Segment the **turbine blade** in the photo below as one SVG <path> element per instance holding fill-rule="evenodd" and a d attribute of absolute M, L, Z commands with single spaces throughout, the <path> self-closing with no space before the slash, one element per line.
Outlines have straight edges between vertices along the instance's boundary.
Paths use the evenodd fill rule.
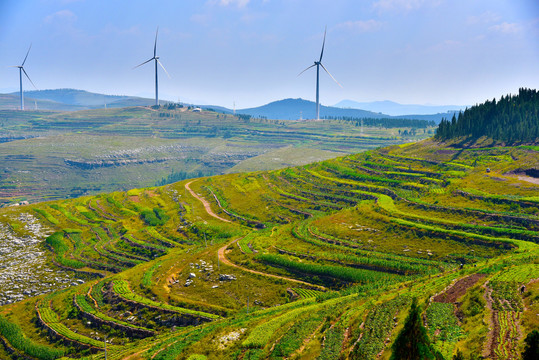
<path fill-rule="evenodd" d="M 157 27 L 155 40 L 154 45 L 154 59 L 156 56 L 156 46 L 157 42 L 158 30 L 159 27 Z"/>
<path fill-rule="evenodd" d="M 134 67 L 133 69 L 137 68 L 155 59 L 155 58 L 156 57 L 152 58 Z"/>
<path fill-rule="evenodd" d="M 319 62 L 323 61 L 322 60 L 324 50 L 326 35 L 327 30 L 327 26 L 326 26 L 324 34 L 323 46 L 322 47 L 320 58 Z"/>
<path fill-rule="evenodd" d="M 23 61 L 21 65 L 21 66 L 25 66 L 24 65 L 27 59 L 29 53 L 32 46 L 32 44 L 31 44 Z"/>
<path fill-rule="evenodd" d="M 331 78 L 342 88 L 342 86 L 329 72 L 324 66 L 321 62 L 320 64 L 322 67 Z"/>
<path fill-rule="evenodd" d="M 161 67 L 165 72 L 170 79 L 171 77 L 165 68 L 162 64 L 157 58 L 156 60 Z"/>
<path fill-rule="evenodd" d="M 303 73 L 309 69 L 317 65 L 315 64 L 312 65 L 308 67 L 297 75 L 298 77 Z"/>
<path fill-rule="evenodd" d="M 21 67 L 22 70 L 30 82 L 37 91 L 37 88 L 28 75 L 23 67 Z"/>

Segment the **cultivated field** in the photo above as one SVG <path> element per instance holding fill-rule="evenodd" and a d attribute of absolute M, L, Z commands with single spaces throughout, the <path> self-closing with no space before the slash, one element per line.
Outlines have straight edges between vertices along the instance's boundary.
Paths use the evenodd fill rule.
<path fill-rule="evenodd" d="M 433 129 L 418 129 L 415 135 L 401 136 L 399 132 L 411 129 L 371 127 L 362 128 L 354 122 L 333 120 L 321 121 L 289 121 L 242 118 L 210 111 L 194 112 L 186 108 L 160 109 L 135 107 L 118 109 L 104 109 L 73 112 L 15 111 L 0 110 L 0 163 L 4 166 L 0 177 L 0 206 L 25 201 L 34 202 L 61 199 L 168 183 L 184 179 L 232 172 L 277 169 L 282 167 L 300 165 L 387 145 L 402 143 L 427 137 Z"/>
<path fill-rule="evenodd" d="M 15 358 L 19 352 L 38 359 L 53 359 L 63 356 L 99 359 L 275 359 L 287 358 L 322 359 L 388 359 L 391 344 L 402 326 L 413 298 L 418 298 L 433 344 L 448 360 L 459 348 L 466 356 L 481 354 L 490 359 L 519 358 L 524 336 L 537 326 L 539 212 L 538 185 L 518 179 L 513 174 L 537 167 L 539 148 L 533 146 L 463 149 L 427 140 L 419 143 L 387 147 L 298 167 L 200 178 L 166 185 L 0 209 L 0 230 L 13 238 L 24 238 L 29 232 L 25 224 L 32 224 L 46 240 L 37 243 L 60 274 L 87 281 L 77 286 L 53 285 L 58 290 L 0 307 L 1 358 Z M 46 266 L 34 271 L 35 278 L 51 277 Z M 31 285 L 21 278 L 19 285 L 24 289 Z"/>

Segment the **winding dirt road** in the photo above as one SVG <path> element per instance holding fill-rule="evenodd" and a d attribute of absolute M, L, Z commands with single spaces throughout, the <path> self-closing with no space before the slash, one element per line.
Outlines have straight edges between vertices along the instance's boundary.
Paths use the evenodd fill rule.
<path fill-rule="evenodd" d="M 327 290 L 325 287 L 321 286 L 295 279 L 277 275 L 262 272 L 246 268 L 233 263 L 226 258 L 226 251 L 227 247 L 231 245 L 236 243 L 241 238 L 238 238 L 218 249 L 218 257 L 221 262 L 226 265 L 240 269 L 240 270 L 268 277 L 276 278 L 281 279 L 287 281 L 298 283 L 323 290 Z"/>
<path fill-rule="evenodd" d="M 325 287 L 318 285 L 313 284 L 299 280 L 282 276 L 270 274 L 246 268 L 235 264 L 228 260 L 225 255 L 227 247 L 232 244 L 236 243 L 240 238 L 238 238 L 218 249 L 218 256 L 219 260 L 224 264 L 229 266 L 234 267 L 243 271 L 264 276 L 269 277 L 280 279 L 305 285 L 310 287 L 314 287 L 324 291 L 327 290 Z M 185 184 L 185 188 L 189 191 L 191 195 L 200 201 L 203 205 L 207 213 L 211 216 L 217 219 L 225 222 L 230 223 L 231 221 L 223 218 L 213 212 L 211 208 L 209 203 L 203 198 L 197 195 L 189 186 L 194 180 Z"/>
<path fill-rule="evenodd" d="M 203 205 L 207 213 L 211 216 L 219 220 L 230 223 L 231 221 L 227 219 L 225 219 L 214 213 L 211 208 L 209 203 L 203 198 L 197 195 L 189 186 L 194 180 L 185 184 L 185 188 L 189 191 L 191 195 L 200 201 Z"/>

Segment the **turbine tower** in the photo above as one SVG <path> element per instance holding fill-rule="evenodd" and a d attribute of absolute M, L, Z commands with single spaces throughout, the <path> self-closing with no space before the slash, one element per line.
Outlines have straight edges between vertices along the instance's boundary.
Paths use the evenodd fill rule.
<path fill-rule="evenodd" d="M 20 110 L 24 110 L 23 86 L 22 78 L 22 74 L 23 72 L 30 82 L 34 87 L 37 91 L 36 87 L 26 72 L 24 68 L 24 65 L 26 61 L 32 45 L 31 44 L 24 59 L 21 65 L 19 66 L 11 66 L 19 69 L 20 81 Z"/>
<path fill-rule="evenodd" d="M 158 32 L 158 28 L 157 27 L 156 34 L 154 45 L 154 52 L 153 57 L 146 61 L 134 67 L 133 69 L 137 68 L 153 60 L 155 60 L 155 96 L 156 106 L 159 106 L 158 91 L 158 64 L 160 65 L 170 79 L 170 76 L 164 67 L 159 60 L 159 58 L 156 54 L 156 48 Z"/>
<path fill-rule="evenodd" d="M 337 81 L 329 72 L 324 66 L 322 63 L 322 59 L 324 50 L 327 27 L 326 28 L 324 33 L 324 37 L 323 44 L 319 60 L 318 61 L 314 61 L 314 64 L 310 66 L 297 75 L 299 76 L 300 75 L 309 69 L 315 66 L 316 66 L 316 76 L 317 74 L 316 81 L 316 119 L 319 120 L 320 105 L 319 100 L 319 67 L 321 66 L 332 79 L 341 87 L 342 87 Z"/>

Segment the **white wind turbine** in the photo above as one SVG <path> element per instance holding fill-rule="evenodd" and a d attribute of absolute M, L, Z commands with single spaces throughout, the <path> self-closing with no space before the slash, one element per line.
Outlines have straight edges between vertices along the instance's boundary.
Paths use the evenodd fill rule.
<path fill-rule="evenodd" d="M 20 110 L 24 110 L 23 86 L 22 79 L 22 74 L 23 72 L 30 82 L 34 87 L 37 91 L 36 87 L 26 72 L 24 68 L 24 65 L 27 59 L 32 45 L 31 44 L 24 59 L 21 65 L 17 66 L 11 66 L 19 69 L 20 81 Z"/>
<path fill-rule="evenodd" d="M 316 66 L 317 75 L 316 80 L 316 119 L 319 120 L 320 103 L 319 102 L 319 67 L 321 66 L 332 79 L 341 87 L 342 87 L 337 81 L 329 72 L 324 66 L 322 63 L 322 59 L 324 50 L 327 27 L 326 28 L 324 33 L 324 37 L 323 44 L 319 60 L 318 61 L 314 61 L 314 64 L 310 66 L 297 75 L 300 76 L 302 73 L 315 66 Z"/>
<path fill-rule="evenodd" d="M 170 79 L 170 76 L 164 67 L 159 60 L 159 58 L 156 54 L 156 48 L 158 32 L 158 28 L 157 28 L 154 46 L 154 53 L 153 57 L 146 61 L 134 67 L 133 69 L 137 68 L 153 60 L 155 60 L 155 96 L 156 104 L 154 105 L 158 106 L 159 105 L 158 92 L 158 64 L 160 65 Z"/>

